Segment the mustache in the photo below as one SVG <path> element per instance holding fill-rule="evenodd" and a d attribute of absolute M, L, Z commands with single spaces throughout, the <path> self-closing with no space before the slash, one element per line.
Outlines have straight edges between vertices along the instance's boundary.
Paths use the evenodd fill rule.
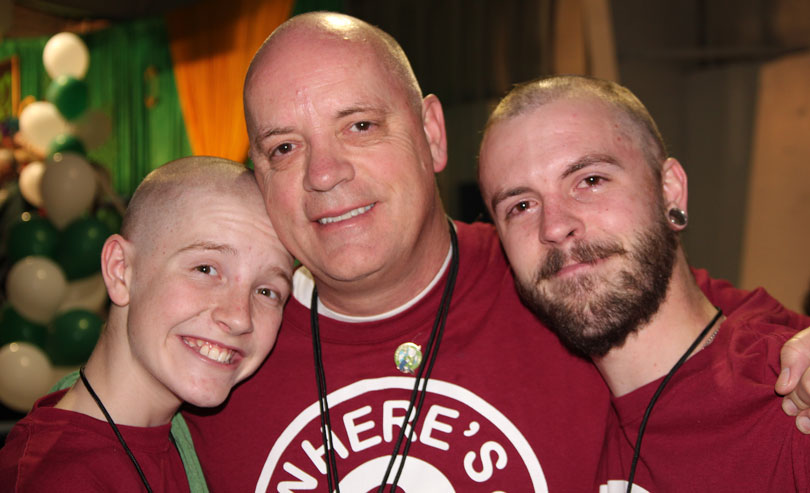
<path fill-rule="evenodd" d="M 545 260 L 537 272 L 537 281 L 546 280 L 554 276 L 570 261 L 574 263 L 593 263 L 597 261 L 613 255 L 622 255 L 627 253 L 626 249 L 619 243 L 610 241 L 594 242 L 589 243 L 582 241 L 577 241 L 573 245 L 568 253 L 559 248 L 555 248 L 548 253 Z"/>

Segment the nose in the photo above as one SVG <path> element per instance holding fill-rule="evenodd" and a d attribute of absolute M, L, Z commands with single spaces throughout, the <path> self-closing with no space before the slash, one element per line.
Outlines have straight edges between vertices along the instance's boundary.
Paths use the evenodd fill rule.
<path fill-rule="evenodd" d="M 539 230 L 540 238 L 540 242 L 551 244 L 561 244 L 569 238 L 575 238 L 581 235 L 584 229 L 584 225 L 577 214 L 574 205 L 562 200 L 546 200 L 543 204 L 543 208 L 540 220 L 541 222 Z"/>
<path fill-rule="evenodd" d="M 251 303 L 249 291 L 243 287 L 240 289 L 230 289 L 227 293 L 223 293 L 217 301 L 218 305 L 214 311 L 214 315 L 216 322 L 231 334 L 238 335 L 253 331 L 251 313 Z"/>
<path fill-rule="evenodd" d="M 355 172 L 354 167 L 341 150 L 339 145 L 326 142 L 313 142 L 310 147 L 304 185 L 307 191 L 327 192 L 344 182 L 352 180 Z"/>

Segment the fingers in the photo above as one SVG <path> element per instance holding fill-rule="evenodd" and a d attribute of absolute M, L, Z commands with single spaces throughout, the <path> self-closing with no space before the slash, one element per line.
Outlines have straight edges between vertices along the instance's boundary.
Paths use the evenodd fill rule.
<path fill-rule="evenodd" d="M 780 359 L 782 369 L 775 386 L 776 392 L 783 396 L 796 390 L 797 384 L 801 384 L 800 392 L 802 392 L 801 399 L 793 402 L 801 408 L 808 407 L 806 403 L 810 401 L 810 372 L 806 372 L 810 366 L 810 327 L 798 333 L 783 345 Z"/>
<path fill-rule="evenodd" d="M 801 433 L 810 434 L 810 327 L 791 338 L 782 348 L 780 357 L 782 369 L 775 385 L 776 392 L 784 396 L 782 403 L 782 408 L 785 413 L 796 418 L 795 425 Z"/>

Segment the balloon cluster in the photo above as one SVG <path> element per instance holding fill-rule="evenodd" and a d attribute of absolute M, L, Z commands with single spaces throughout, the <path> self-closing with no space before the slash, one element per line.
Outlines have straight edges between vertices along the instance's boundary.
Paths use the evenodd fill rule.
<path fill-rule="evenodd" d="M 0 401 L 9 408 L 24 412 L 55 383 L 55 367 L 76 366 L 87 360 L 99 336 L 103 322 L 101 316 L 108 301 L 105 286 L 100 273 L 100 254 L 104 241 L 120 224 L 120 217 L 107 209 L 99 209 L 94 216 L 89 214 L 96 198 L 97 184 L 96 172 L 85 156 L 86 149 L 97 147 L 107 139 L 110 129 L 109 119 L 101 112 L 87 111 L 88 91 L 84 79 L 89 63 L 88 50 L 82 40 L 73 33 L 59 33 L 48 41 L 43 52 L 43 63 L 52 80 L 46 94 L 47 101 L 36 101 L 25 106 L 19 117 L 19 137 L 26 147 L 46 159 L 29 163 L 19 171 L 19 188 L 23 198 L 40 212 L 24 212 L 19 221 L 9 228 L 7 240 L 7 256 L 11 264 L 5 284 L 8 302 L 0 308 Z"/>

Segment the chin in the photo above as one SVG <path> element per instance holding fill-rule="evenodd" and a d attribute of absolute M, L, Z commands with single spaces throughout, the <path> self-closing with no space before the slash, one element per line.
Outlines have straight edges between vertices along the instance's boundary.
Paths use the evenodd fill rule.
<path fill-rule="evenodd" d="M 216 407 L 226 400 L 230 392 L 230 387 L 226 388 L 228 389 L 216 388 L 208 390 L 202 389 L 196 389 L 192 392 L 189 392 L 185 395 L 181 395 L 182 400 L 197 407 Z"/>
<path fill-rule="evenodd" d="M 188 381 L 179 383 L 175 388 L 177 390 L 176 395 L 183 401 L 198 407 L 212 407 L 217 406 L 226 400 L 232 388 L 237 382 L 230 378 L 202 378 L 195 381 Z"/>
<path fill-rule="evenodd" d="M 357 257 L 347 256 L 349 257 L 337 257 L 331 261 L 326 265 L 324 270 L 329 277 L 338 281 L 349 282 L 362 280 L 380 269 L 380 265 L 375 261 L 371 259 L 364 262 L 357 262 Z"/>

